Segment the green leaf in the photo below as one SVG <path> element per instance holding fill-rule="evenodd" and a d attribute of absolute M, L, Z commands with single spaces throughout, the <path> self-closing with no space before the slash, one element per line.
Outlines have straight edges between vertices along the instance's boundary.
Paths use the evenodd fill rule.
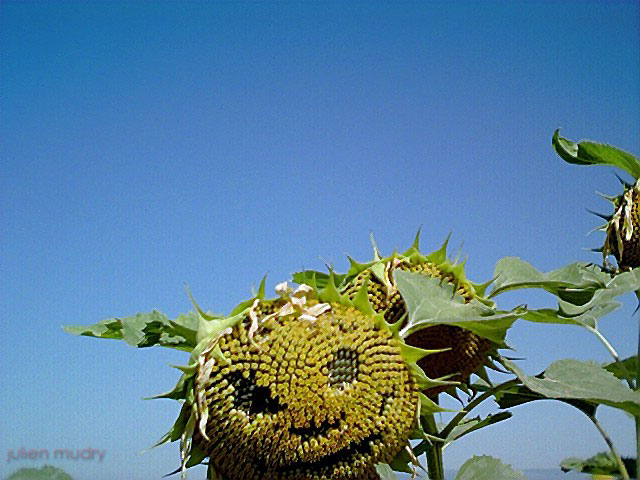
<path fill-rule="evenodd" d="M 348 259 L 350 263 L 350 267 L 345 274 L 338 275 L 334 274 L 336 278 L 336 285 L 341 286 L 349 282 L 355 278 L 361 273 L 371 267 L 377 264 L 381 263 L 377 261 L 362 263 L 358 262 L 354 259 L 348 255 Z"/>
<path fill-rule="evenodd" d="M 504 464 L 498 459 L 488 456 L 474 456 L 465 462 L 459 470 L 455 480 L 526 480 L 526 477 L 520 472 L 514 470 L 511 466 Z"/>
<path fill-rule="evenodd" d="M 196 345 L 196 334 L 198 326 L 197 314 L 193 312 L 179 315 L 177 319 L 170 320 L 160 312 L 155 310 L 149 313 L 139 313 L 134 316 L 128 317 L 107 319 L 96 324 L 87 326 L 67 326 L 63 327 L 67 333 L 91 337 L 123 340 L 130 345 L 142 348 L 157 345 L 188 351 L 192 350 Z"/>
<path fill-rule="evenodd" d="M 40 468 L 21 468 L 5 479 L 7 480 L 74 480 L 71 476 L 62 470 L 50 465 L 45 465 Z M 76 453 L 73 450 L 72 453 Z"/>
<path fill-rule="evenodd" d="M 323 272 L 311 270 L 306 270 L 302 271 L 293 273 L 292 278 L 292 282 L 299 284 L 314 285 L 320 290 L 326 286 L 329 278 L 328 274 Z"/>
<path fill-rule="evenodd" d="M 506 390 L 495 393 L 495 401 L 501 409 L 511 408 L 534 401 L 547 400 L 545 401 L 554 400 L 533 391 L 527 387 L 522 385 L 518 385 Z M 594 415 L 598 405 L 584 400 L 566 399 L 558 399 L 556 400 L 573 406 L 588 415 Z"/>
<path fill-rule="evenodd" d="M 180 336 L 184 338 L 187 344 L 191 345 L 195 345 L 197 342 L 198 318 L 194 312 L 189 312 L 185 314 L 180 314 L 176 320 L 170 320 L 169 323 L 172 328 L 167 334 L 172 334 L 176 336 Z"/>
<path fill-rule="evenodd" d="M 398 289 L 406 304 L 408 312 L 407 322 L 400 333 L 403 338 L 417 330 L 439 324 L 446 324 L 458 326 L 469 330 L 498 344 L 504 344 L 506 333 L 521 312 L 517 310 L 506 312 L 496 310 L 474 299 L 470 303 L 465 303 L 463 298 L 454 291 L 454 287 L 435 278 L 418 273 L 396 270 L 393 274 Z"/>
<path fill-rule="evenodd" d="M 315 285 L 319 291 L 327 286 L 330 276 L 328 273 L 312 270 L 304 270 L 299 272 L 295 272 L 292 276 L 292 281 L 298 284 Z M 341 285 L 346 277 L 346 274 L 339 274 L 333 273 L 336 285 Z M 315 278 L 315 284 L 313 283 Z"/>
<path fill-rule="evenodd" d="M 605 282 L 603 286 L 595 290 L 591 299 L 586 303 L 577 305 L 571 302 L 562 300 L 559 303 L 562 310 L 568 315 L 579 315 L 584 313 L 598 305 L 602 305 L 610 302 L 615 298 L 626 293 L 633 292 L 640 289 L 640 269 L 636 269 L 627 272 L 619 273 Z"/>
<path fill-rule="evenodd" d="M 446 409 L 438 404 L 422 393 L 419 394 L 420 406 L 420 416 L 424 417 L 432 415 L 435 413 L 446 412 L 454 412 L 455 410 Z"/>
<path fill-rule="evenodd" d="M 184 432 L 187 427 L 188 422 L 191 416 L 192 410 L 192 406 L 187 403 L 184 403 L 179 414 L 179 415 L 174 424 L 168 432 L 169 440 L 173 442 L 178 440 Z"/>
<path fill-rule="evenodd" d="M 527 262 L 517 257 L 505 257 L 498 261 L 495 268 L 495 279 L 490 297 L 512 290 L 527 288 L 541 288 L 567 301 L 578 305 L 589 301 L 595 291 L 605 286 L 607 282 L 611 280 L 611 276 L 595 266 L 582 263 L 573 263 L 559 269 L 546 273 L 541 272 Z"/>
<path fill-rule="evenodd" d="M 640 160 L 632 154 L 612 146 L 588 141 L 582 141 L 577 144 L 565 138 L 559 136 L 559 128 L 554 133 L 552 140 L 552 145 L 559 156 L 568 163 L 580 165 L 608 165 L 620 168 L 631 175 L 637 180 L 640 176 Z"/>
<path fill-rule="evenodd" d="M 601 452 L 585 460 L 573 457 L 565 459 L 560 463 L 561 470 L 565 472 L 572 471 L 581 472 L 590 474 L 619 475 L 620 473 L 616 459 L 612 456 L 610 452 Z M 622 458 L 623 462 L 628 472 L 635 472 L 635 460 L 628 458 Z"/>
<path fill-rule="evenodd" d="M 320 301 L 327 302 L 340 302 L 341 296 L 340 292 L 338 288 L 338 281 L 334 272 L 331 270 L 327 279 L 326 285 L 322 289 L 318 291 L 318 296 Z"/>
<path fill-rule="evenodd" d="M 122 325 L 121 320 L 114 318 L 106 320 L 104 320 L 93 325 L 71 326 L 63 326 L 63 330 L 69 334 L 87 336 L 99 338 L 122 339 Z"/>
<path fill-rule="evenodd" d="M 630 378 L 636 378 L 637 366 L 637 356 L 631 356 L 621 361 L 622 366 L 617 362 L 613 362 L 604 366 L 605 370 L 609 371 L 617 378 L 623 380 L 627 380 L 627 373 Z"/>
<path fill-rule="evenodd" d="M 159 312 L 154 310 L 153 312 L 145 314 L 139 313 L 132 317 L 127 317 L 122 319 L 122 332 L 123 338 L 129 345 L 143 347 L 151 346 L 159 343 L 162 327 L 169 324 L 169 319 Z M 147 337 L 147 331 L 149 334 Z"/>
<path fill-rule="evenodd" d="M 380 463 L 376 465 L 376 471 L 379 475 L 381 480 L 397 480 L 397 476 L 395 474 L 393 470 L 388 464 L 384 463 Z"/>
<path fill-rule="evenodd" d="M 389 465 L 390 469 L 396 472 L 411 473 L 415 470 L 415 466 L 413 465 L 411 457 L 407 449 L 403 448 L 396 455 Z"/>
<path fill-rule="evenodd" d="M 572 359 L 559 360 L 551 364 L 545 371 L 542 378 L 525 375 L 513 362 L 505 359 L 503 364 L 516 374 L 527 388 L 547 398 L 584 400 L 593 403 L 606 405 L 626 411 L 634 415 L 640 415 L 640 392 L 634 391 L 620 381 L 610 372 L 593 362 L 584 362 Z"/>
<path fill-rule="evenodd" d="M 575 316 L 567 316 L 562 314 L 560 310 L 547 309 L 529 310 L 520 317 L 525 320 L 537 323 L 564 324 L 595 328 L 597 320 L 617 309 L 621 304 L 618 302 L 613 301 L 594 305 L 590 309 L 583 313 Z"/>
<path fill-rule="evenodd" d="M 198 443 L 193 443 L 190 450 L 189 459 L 185 467 L 190 468 L 203 462 L 203 461 L 207 456 L 206 452 L 202 450 Z"/>
<path fill-rule="evenodd" d="M 504 411 L 506 412 L 500 412 L 496 414 L 491 414 L 484 418 L 484 419 L 479 416 L 470 419 L 466 419 L 459 423 L 449 434 L 445 440 L 445 443 L 450 443 L 462 437 L 467 434 L 485 427 L 508 419 L 512 416 L 511 412 Z"/>
<path fill-rule="evenodd" d="M 615 298 L 623 294 L 640 289 L 640 271 L 634 270 L 612 276 L 595 266 L 575 263 L 548 273 L 542 273 L 526 262 L 518 258 L 508 257 L 500 260 L 497 265 L 495 287 L 491 296 L 507 291 L 522 288 L 541 288 L 559 297 L 557 309 L 528 310 L 521 318 L 530 321 L 542 323 L 570 324 L 595 328 L 597 320 L 617 309 L 621 305 Z"/>

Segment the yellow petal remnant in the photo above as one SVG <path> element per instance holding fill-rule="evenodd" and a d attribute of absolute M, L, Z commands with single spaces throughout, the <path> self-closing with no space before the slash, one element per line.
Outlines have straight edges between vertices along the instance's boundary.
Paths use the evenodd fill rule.
<path fill-rule="evenodd" d="M 218 336 L 208 339 L 204 349 L 198 358 L 198 371 L 195 383 L 200 384 L 210 377 L 212 371 L 217 362 L 215 357 L 211 353 L 218 344 L 219 339 L 223 336 L 232 332 L 232 328 L 227 328 L 221 332 Z M 206 393 L 202 388 L 196 391 L 196 402 L 194 406 L 199 417 L 199 429 L 203 436 L 207 439 L 206 429 L 206 425 L 208 418 L 208 411 L 206 403 Z"/>
<path fill-rule="evenodd" d="M 278 311 L 264 318 L 262 321 L 275 317 L 282 318 L 293 315 L 300 319 L 311 323 L 315 321 L 319 315 L 326 312 L 332 308 L 329 303 L 318 303 L 314 301 L 310 301 L 308 297 L 315 294 L 313 288 L 305 284 L 298 286 L 295 291 L 289 286 L 286 281 L 276 286 L 276 292 L 285 302 Z M 249 330 L 251 335 L 253 330 Z"/>
<path fill-rule="evenodd" d="M 258 328 L 258 318 L 257 309 L 260 303 L 259 299 L 257 297 L 253 303 L 249 311 L 249 317 L 251 321 L 251 324 L 249 328 L 248 335 L 250 340 L 252 344 L 260 348 L 254 340 L 253 337 Z"/>
<path fill-rule="evenodd" d="M 614 199 L 615 210 L 608 223 L 605 227 L 607 236 L 602 250 L 604 267 L 607 267 L 607 257 L 611 254 L 616 258 L 618 269 L 623 270 L 640 267 L 640 178 L 634 185 L 627 187 L 623 194 Z"/>
<path fill-rule="evenodd" d="M 623 216 L 624 220 L 622 229 L 624 233 L 625 239 L 626 241 L 630 241 L 633 235 L 634 226 L 632 220 L 633 196 L 634 191 L 631 189 L 624 193 L 624 214 Z M 638 189 L 635 186 L 634 189 Z"/>
<path fill-rule="evenodd" d="M 292 288 L 288 285 L 288 282 L 282 282 L 275 287 L 275 290 L 278 295 L 284 298 L 284 297 L 288 297 L 292 292 Z"/>

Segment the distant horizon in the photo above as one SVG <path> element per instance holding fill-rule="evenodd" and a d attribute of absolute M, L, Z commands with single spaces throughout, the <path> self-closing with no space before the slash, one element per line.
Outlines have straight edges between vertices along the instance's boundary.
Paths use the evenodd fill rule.
<path fill-rule="evenodd" d="M 537 469 L 535 468 L 523 470 L 527 480 L 554 480 L 558 479 L 575 480 L 587 479 L 591 478 L 591 475 L 585 474 L 581 474 L 574 472 L 562 472 L 559 467 L 555 469 L 548 468 L 546 469 Z M 40 470 L 47 466 L 52 466 L 56 468 L 60 468 L 50 464 L 44 464 L 39 466 L 27 467 L 22 467 L 9 475 L 9 477 L 18 473 L 22 470 L 36 469 Z M 457 473 L 457 469 L 445 469 L 446 480 L 454 480 Z M 407 480 L 411 478 L 411 474 L 406 474 L 398 473 L 397 475 L 399 480 Z M 72 477 L 73 480 L 91 480 L 90 478 Z M 427 479 L 426 474 L 417 478 Z M 149 478 L 141 478 L 138 480 L 149 480 Z M 5 476 L 5 480 L 9 479 Z"/>

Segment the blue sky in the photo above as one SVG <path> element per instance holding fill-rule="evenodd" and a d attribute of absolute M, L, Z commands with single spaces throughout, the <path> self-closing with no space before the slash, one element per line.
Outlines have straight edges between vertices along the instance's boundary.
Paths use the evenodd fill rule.
<path fill-rule="evenodd" d="M 566 166 L 552 151 L 549 139 L 557 126 L 567 138 L 602 140 L 640 154 L 640 8 L 637 2 L 242 2 L 1 2 L 0 7 L 0 198 L 1 381 L 4 411 L 0 429 L 0 476 L 38 461 L 6 462 L 8 449 L 105 449 L 103 461 L 57 462 L 78 480 L 123 478 L 156 479 L 178 465 L 178 450 L 175 444 L 137 455 L 161 436 L 179 413 L 176 402 L 140 400 L 172 387 L 179 373 L 167 365 L 186 363 L 185 354 L 64 335 L 61 324 L 81 324 L 158 308 L 171 316 L 191 308 L 183 287 L 188 282 L 200 304 L 217 312 L 229 312 L 268 271 L 270 288 L 302 267 L 321 269 L 326 261 L 346 269 L 345 252 L 362 260 L 370 257 L 369 232 L 373 231 L 383 252 L 408 247 L 418 227 L 423 225 L 422 246 L 434 250 L 452 230 L 454 247 L 464 242 L 468 276 L 477 281 L 490 279 L 497 259 L 517 254 L 545 271 L 575 261 L 599 261 L 583 248 L 601 245 L 602 237 L 584 235 L 599 223 L 584 209 L 608 210 L 593 192 L 618 193 L 619 185 L 609 169 Z M 454 469 L 474 454 L 492 454 L 519 468 L 553 467 L 566 456 L 588 456 L 605 448 L 592 426 L 570 407 L 544 402 L 516 409 L 512 420 L 467 437 L 446 451 L 446 465 Z M 557 358 L 572 357 L 608 361 L 606 351 L 586 333 L 567 327 L 543 327 L 518 323 L 508 336 L 528 372 L 536 373 Z M 630 355 L 635 347 L 634 299 L 627 297 L 625 307 L 602 321 L 602 328 L 623 355 Z M 632 454 L 632 422 L 623 415 L 604 410 L 602 419 L 624 454 Z M 549 301 L 545 296 L 504 297 L 505 308 L 511 303 Z"/>

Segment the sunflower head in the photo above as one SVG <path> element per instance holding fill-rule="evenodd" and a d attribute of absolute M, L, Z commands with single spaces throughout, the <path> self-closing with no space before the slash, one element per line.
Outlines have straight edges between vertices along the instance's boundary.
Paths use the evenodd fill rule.
<path fill-rule="evenodd" d="M 437 279 L 461 297 L 465 303 L 477 300 L 487 304 L 492 303 L 481 296 L 487 285 L 475 285 L 467 280 L 463 263 L 451 262 L 446 253 L 448 239 L 440 249 L 425 255 L 419 250 L 419 231 L 415 241 L 410 250 L 382 258 L 374 243 L 374 261 L 367 263 L 361 263 L 351 260 L 351 269 L 342 277 L 341 292 L 350 299 L 354 299 L 358 291 L 365 285 L 369 301 L 376 313 L 383 315 L 387 324 L 397 324 L 401 330 L 407 321 L 407 309 L 402 296 L 396 285 L 394 273 L 398 271 L 408 271 Z M 417 363 L 427 377 L 435 380 L 443 378 L 449 380 L 441 385 L 428 388 L 426 392 L 430 397 L 451 388 L 451 382 L 466 382 L 473 372 L 482 367 L 496 347 L 495 343 L 458 326 L 433 324 L 427 328 L 422 328 L 407 335 L 404 340 L 408 345 L 435 352 L 421 359 Z M 308 272 L 302 276 L 309 277 Z"/>
<path fill-rule="evenodd" d="M 620 270 L 626 270 L 640 266 L 640 180 L 632 185 L 623 182 L 625 188 L 622 194 L 617 197 L 606 197 L 613 203 L 614 211 L 613 215 L 606 217 L 607 223 L 600 228 L 606 232 L 606 239 L 602 249 L 604 264 L 611 253 L 614 257 Z"/>
<path fill-rule="evenodd" d="M 216 470 L 227 478 L 264 479 L 378 479 L 374 465 L 381 462 L 390 462 L 406 443 L 416 421 L 419 398 L 415 382 L 402 356 L 400 343 L 376 318 L 348 305 L 321 302 L 297 291 L 284 301 L 257 301 L 240 322 L 217 342 L 228 363 L 221 363 L 205 354 L 203 365 L 206 374 L 198 376 L 194 390 L 204 393 L 198 410 L 208 412 L 207 422 L 194 436 L 194 442 L 210 459 Z M 252 321 L 258 328 L 252 331 Z"/>

